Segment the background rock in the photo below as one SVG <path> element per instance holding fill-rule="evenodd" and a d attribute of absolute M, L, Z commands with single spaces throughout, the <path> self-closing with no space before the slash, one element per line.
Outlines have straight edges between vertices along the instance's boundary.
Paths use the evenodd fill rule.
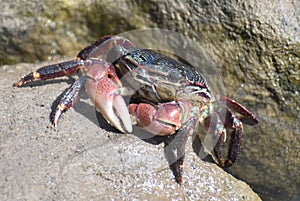
<path fill-rule="evenodd" d="M 12 87 L 11 81 L 15 79 L 16 75 L 23 74 L 35 69 L 38 65 L 19 64 L 15 66 L 2 66 L 0 70 L 0 91 L 3 98 L 0 99 L 1 108 L 0 112 L 1 116 L 0 171 L 0 200 L 7 200 L 103 200 L 200 200 L 261 200 L 246 183 L 238 180 L 221 169 L 216 164 L 202 161 L 192 150 L 191 140 L 187 146 L 187 156 L 185 164 L 184 182 L 181 186 L 177 185 L 165 157 L 162 145 L 153 145 L 145 142 L 131 134 L 119 134 L 102 119 L 99 124 L 94 108 L 85 93 L 73 109 L 64 114 L 56 130 L 49 126 L 49 114 L 52 103 L 61 92 L 72 82 L 72 78 L 64 78 L 54 81 L 38 82 L 30 87 L 18 88 Z"/>
<path fill-rule="evenodd" d="M 253 110 L 259 116 L 260 124 L 254 127 L 245 127 L 244 141 L 241 159 L 237 165 L 231 169 L 231 173 L 249 184 L 266 200 L 284 200 L 299 199 L 300 184 L 299 171 L 300 164 L 299 125 L 300 112 L 299 103 L 300 78 L 299 11 L 299 1 L 243 1 L 235 0 L 230 2 L 223 0 L 201 1 L 113 1 L 34 1 L 21 1 L 17 3 L 1 1 L 0 24 L 0 64 L 42 61 L 46 60 L 57 61 L 61 56 L 74 58 L 80 49 L 101 36 L 107 34 L 117 34 L 137 28 L 152 27 L 165 28 L 185 34 L 201 45 L 218 68 L 222 77 L 227 95 L 237 100 Z M 39 103 L 33 99 L 34 105 Z"/>

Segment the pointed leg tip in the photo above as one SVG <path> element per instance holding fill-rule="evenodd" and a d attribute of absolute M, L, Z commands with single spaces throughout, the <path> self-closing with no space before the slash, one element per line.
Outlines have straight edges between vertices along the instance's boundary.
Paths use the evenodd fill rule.
<path fill-rule="evenodd" d="M 13 86 L 18 88 L 22 86 L 25 82 L 23 78 L 20 79 L 20 80 L 13 84 Z"/>
<path fill-rule="evenodd" d="M 234 163 L 235 162 L 229 159 L 227 159 L 225 163 L 225 168 L 229 168 L 233 166 Z"/>
<path fill-rule="evenodd" d="M 51 127 L 56 128 L 57 128 L 57 122 L 53 122 L 52 120 L 51 125 Z"/>
<path fill-rule="evenodd" d="M 179 176 L 175 179 L 177 183 L 181 186 L 182 184 L 182 180 L 183 182 L 182 176 Z"/>
<path fill-rule="evenodd" d="M 222 157 L 220 160 L 219 158 L 219 164 L 218 164 L 221 168 L 225 168 L 225 161 Z"/>
<path fill-rule="evenodd" d="M 58 127 L 57 126 L 57 122 L 58 123 L 54 118 L 52 115 L 50 118 L 50 122 L 49 127 L 54 128 Z"/>
<path fill-rule="evenodd" d="M 58 122 L 58 120 L 57 120 L 52 117 L 51 116 L 50 123 L 49 127 L 53 129 L 57 128 Z"/>
<path fill-rule="evenodd" d="M 51 120 L 51 126 L 52 128 L 56 128 L 58 124 L 58 120 L 62 113 L 63 112 L 59 111 L 58 117 L 56 113 L 55 115 L 51 117 L 50 122 Z"/>

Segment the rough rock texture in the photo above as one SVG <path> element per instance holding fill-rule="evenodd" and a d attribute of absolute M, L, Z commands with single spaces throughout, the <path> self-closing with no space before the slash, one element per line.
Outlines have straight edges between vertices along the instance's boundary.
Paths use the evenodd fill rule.
<path fill-rule="evenodd" d="M 266 200 L 284 200 L 299 199 L 300 185 L 299 169 L 300 165 L 299 125 L 300 111 L 299 105 L 300 77 L 299 1 L 295 0 L 287 1 L 282 0 L 276 1 L 271 0 L 261 1 L 256 0 L 246 1 L 209 0 L 191 1 L 98 1 L 21 1 L 16 2 L 2 0 L 0 10 L 0 64 L 49 60 L 56 60 L 62 56 L 74 57 L 80 49 L 104 34 L 119 33 L 137 28 L 156 27 L 168 29 L 180 32 L 188 36 L 201 45 L 216 65 L 221 75 L 228 96 L 237 100 L 257 113 L 261 123 L 254 127 L 245 127 L 244 141 L 241 159 L 237 165 L 231 169 L 232 174 L 245 181 L 249 184 Z M 35 104 L 39 104 L 34 91 L 30 94 L 20 92 L 20 96 L 24 96 L 23 100 L 27 97 Z M 55 136 L 59 139 L 65 133 L 60 130 Z M 34 125 L 23 122 L 22 126 L 27 128 Z M 42 136 L 47 138 L 52 131 L 45 129 L 47 133 Z M 31 131 L 39 131 L 42 127 L 32 127 Z M 48 116 L 44 116 L 43 122 L 47 122 Z M 47 109 L 48 102 L 42 108 Z M 47 100 L 51 94 L 46 94 Z M 11 121 L 18 121 L 12 117 Z M 47 185 L 51 186 L 49 179 Z M 35 110 L 41 106 L 36 106 Z"/>
<path fill-rule="evenodd" d="M 34 61 L 38 60 L 57 59 L 57 56 L 65 56 L 74 57 L 80 49 L 101 36 L 107 34 L 118 34 L 127 30 L 151 26 L 152 22 L 139 13 L 139 9 L 134 1 L 85 1 L 81 0 L 77 1 L 64 1 L 60 0 L 54 1 L 50 0 L 42 1 L 35 0 L 31 1 L 21 1 L 14 3 L 6 0 L 2 0 L 1 4 L 0 25 L 0 64 Z M 135 16 L 131 15 L 134 11 Z"/>
<path fill-rule="evenodd" d="M 182 187 L 176 184 L 163 152 L 163 146 L 149 144 L 130 134 L 116 134 L 114 129 L 107 125 L 106 121 L 101 118 L 99 123 L 94 108 L 84 93 L 82 98 L 73 109 L 65 113 L 56 130 L 49 126 L 49 114 L 52 103 L 56 98 L 68 85 L 72 79 L 64 78 L 43 83 L 37 82 L 32 87 L 16 88 L 12 87 L 13 80 L 20 75 L 30 71 L 37 66 L 19 64 L 15 66 L 2 66 L 0 70 L 1 114 L 0 173 L 0 200 L 92 200 L 173 200 L 260 200 L 257 194 L 245 183 L 236 179 L 213 163 L 202 161 L 192 150 L 191 141 L 188 145 L 185 167 L 184 180 Z"/>
<path fill-rule="evenodd" d="M 159 22 L 159 27 L 166 28 L 183 32 L 198 41 L 211 57 L 220 71 L 226 91 L 227 96 L 234 98 L 253 110 L 257 113 L 261 123 L 253 128 L 246 127 L 244 136 L 245 142 L 243 146 L 242 157 L 238 165 L 232 169 L 232 173 L 253 185 L 263 198 L 268 200 L 299 199 L 300 181 L 299 171 L 300 167 L 300 134 L 299 120 L 300 116 L 300 101 L 299 97 L 300 87 L 300 68 L 299 1 L 193 1 L 189 4 L 171 1 L 166 4 L 155 4 L 156 7 L 152 6 L 156 18 L 154 21 Z"/>

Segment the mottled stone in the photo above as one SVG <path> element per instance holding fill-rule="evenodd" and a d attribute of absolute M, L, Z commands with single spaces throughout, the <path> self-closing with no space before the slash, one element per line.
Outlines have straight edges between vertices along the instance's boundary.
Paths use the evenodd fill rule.
<path fill-rule="evenodd" d="M 184 180 L 181 186 L 176 183 L 164 155 L 163 146 L 150 144 L 133 135 L 116 133 L 116 130 L 109 126 L 105 120 L 97 117 L 94 108 L 84 93 L 79 102 L 70 110 L 64 114 L 57 128 L 52 128 L 49 124 L 49 114 L 52 103 L 61 92 L 68 86 L 70 79 L 64 78 L 57 81 L 45 81 L 44 84 L 38 82 L 30 87 L 18 88 L 12 87 L 12 80 L 36 67 L 28 64 L 19 64 L 15 66 L 4 66 L 0 68 L 1 115 L 0 172 L 0 200 L 92 200 L 220 200 L 261 200 L 246 183 L 235 178 L 213 163 L 203 161 L 193 152 L 191 141 L 187 144 L 187 155 L 184 170 Z"/>
<path fill-rule="evenodd" d="M 276 1 L 270 0 L 262 1 L 254 0 L 246 1 L 236 0 L 232 1 L 218 0 L 182 1 L 137 1 L 80 1 L 34 1 L 21 1 L 17 3 L 10 1 L 1 2 L 0 13 L 0 64 L 51 60 L 56 61 L 62 57 L 74 58 L 80 49 L 101 36 L 107 34 L 119 34 L 130 30 L 148 27 L 155 27 L 177 31 L 189 37 L 203 48 L 218 70 L 222 79 L 217 80 L 223 84 L 227 96 L 234 98 L 255 112 L 260 120 L 259 126 L 251 127 L 245 126 L 245 132 L 241 158 L 236 166 L 231 169 L 231 173 L 251 185 L 264 199 L 283 200 L 299 199 L 300 184 L 299 169 L 300 165 L 299 132 L 300 104 L 299 100 L 300 82 L 300 74 L 299 1 L 295 0 L 287 1 L 282 0 Z M 150 46 L 154 43 L 144 38 L 145 46 Z M 179 41 L 170 40 L 171 44 Z"/>

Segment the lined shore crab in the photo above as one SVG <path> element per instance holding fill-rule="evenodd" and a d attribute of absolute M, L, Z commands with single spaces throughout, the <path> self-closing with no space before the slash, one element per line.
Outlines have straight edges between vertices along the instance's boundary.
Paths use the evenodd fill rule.
<path fill-rule="evenodd" d="M 84 86 L 89 97 L 96 108 L 110 124 L 123 133 L 130 133 L 134 124 L 157 136 L 176 136 L 172 142 L 177 151 L 174 174 L 177 182 L 182 184 L 182 175 L 185 152 L 185 146 L 188 137 L 194 133 L 200 125 L 217 140 L 213 150 L 219 166 L 225 168 L 232 166 L 237 160 L 240 154 L 243 128 L 241 124 L 256 125 L 258 121 L 254 114 L 239 103 L 227 97 L 213 95 L 203 76 L 193 67 L 157 52 L 149 49 L 139 49 L 128 39 L 118 36 L 109 35 L 101 38 L 79 52 L 77 59 L 42 67 L 24 76 L 14 84 L 17 88 L 35 80 L 44 80 L 73 74 L 82 69 L 85 73 L 65 90 L 51 114 L 51 123 L 56 126 L 62 114 L 78 100 L 81 90 Z M 222 149 L 226 136 L 226 129 L 232 129 L 227 157 L 223 158 Z M 132 97 L 127 104 L 123 97 Z M 108 58 L 102 59 L 98 58 L 105 54 Z M 167 141 L 166 146 L 171 143 Z"/>

